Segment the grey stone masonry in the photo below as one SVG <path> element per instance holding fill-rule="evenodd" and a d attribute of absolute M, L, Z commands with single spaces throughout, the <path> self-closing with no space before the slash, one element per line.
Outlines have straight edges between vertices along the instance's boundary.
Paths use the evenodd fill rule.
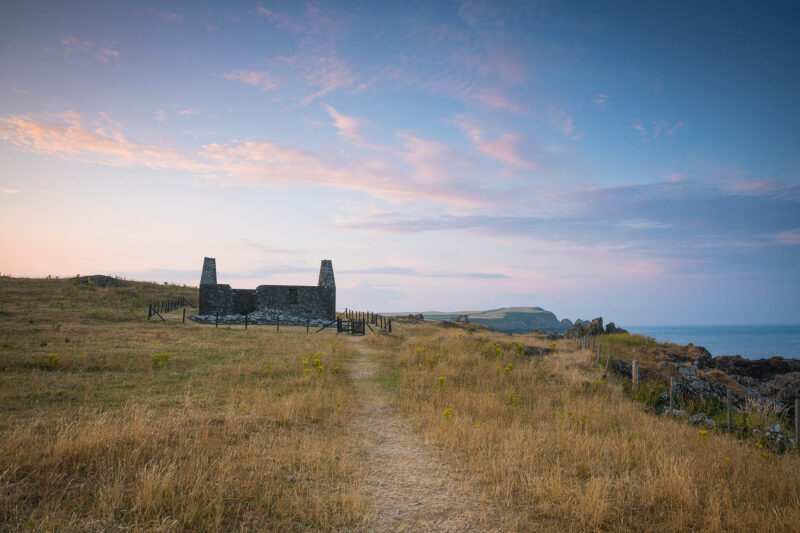
<path fill-rule="evenodd" d="M 200 284 L 202 285 L 217 284 L 216 267 L 216 263 L 214 258 L 210 258 L 206 257 L 204 260 Z"/>
<path fill-rule="evenodd" d="M 321 262 L 318 285 L 314 286 L 262 285 L 254 289 L 232 289 L 230 285 L 216 283 L 216 263 L 214 258 L 205 258 L 201 278 L 199 293 L 199 315 L 190 318 L 200 323 L 243 324 L 246 316 L 250 324 L 274 324 L 278 322 L 288 325 L 324 325 L 335 319 L 336 290 L 332 262 L 326 259 Z"/>

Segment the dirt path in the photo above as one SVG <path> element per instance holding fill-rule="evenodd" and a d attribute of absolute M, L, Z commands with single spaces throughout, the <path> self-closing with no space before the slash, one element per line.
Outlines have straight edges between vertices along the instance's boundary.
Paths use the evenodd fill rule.
<path fill-rule="evenodd" d="M 371 506 L 363 527 L 363 531 L 493 531 L 493 521 L 486 514 L 487 506 L 483 504 L 476 490 L 467 483 L 464 476 L 438 458 L 395 409 L 391 407 L 375 381 L 381 370 L 381 364 L 374 360 L 374 354 L 355 343 L 355 349 L 360 351 L 349 366 L 349 375 L 356 388 L 360 414 L 354 422 L 366 452 L 365 467 L 367 474 L 367 484 L 365 492 Z"/>

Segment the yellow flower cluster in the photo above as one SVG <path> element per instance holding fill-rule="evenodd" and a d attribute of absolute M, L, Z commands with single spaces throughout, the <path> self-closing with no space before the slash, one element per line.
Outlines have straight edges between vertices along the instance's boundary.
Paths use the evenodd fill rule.
<path fill-rule="evenodd" d="M 158 368 L 168 366 L 172 360 L 171 356 L 167 353 L 157 353 L 151 355 L 151 361 L 153 368 Z"/>
<path fill-rule="evenodd" d="M 312 370 L 315 369 L 319 375 L 325 373 L 325 368 L 322 364 L 321 359 L 323 352 L 315 352 L 311 359 L 311 364 L 313 368 L 304 368 L 303 370 L 304 374 L 307 375 L 311 374 Z M 305 357 L 302 361 L 304 367 L 309 366 L 309 360 Z M 339 369 L 336 366 L 333 372 L 338 373 Z"/>

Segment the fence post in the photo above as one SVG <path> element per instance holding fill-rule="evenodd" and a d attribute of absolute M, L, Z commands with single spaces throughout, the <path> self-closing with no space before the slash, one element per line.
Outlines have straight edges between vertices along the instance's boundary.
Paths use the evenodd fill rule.
<path fill-rule="evenodd" d="M 307 325 L 306 323 L 307 329 L 307 334 L 309 331 L 310 321 L 311 320 L 307 318 Z"/>
<path fill-rule="evenodd" d="M 216 312 L 215 327 L 218 327 L 219 319 L 219 311 Z"/>
<path fill-rule="evenodd" d="M 800 399 L 796 398 L 794 403 L 795 413 L 795 444 L 800 450 Z"/>
<path fill-rule="evenodd" d="M 728 431 L 731 432 L 733 427 L 732 420 L 732 398 L 731 391 L 728 387 L 726 390 L 727 408 L 727 421 Z"/>
<path fill-rule="evenodd" d="M 391 333 L 392 331 L 392 318 L 388 319 L 387 328 L 388 326 L 388 332 Z"/>
<path fill-rule="evenodd" d="M 605 374 L 609 373 L 608 372 L 611 356 L 611 352 L 609 351 L 606 352 L 607 359 L 605 369 Z"/>
<path fill-rule="evenodd" d="M 277 317 L 276 324 L 276 331 L 279 331 L 280 325 L 280 319 L 281 318 Z"/>
<path fill-rule="evenodd" d="M 601 346 L 598 346 L 597 351 L 597 364 L 599 367 L 600 362 L 601 348 Z"/>
<path fill-rule="evenodd" d="M 244 324 L 245 326 L 245 330 L 247 330 L 248 324 L 248 313 L 245 313 L 245 320 Z"/>
<path fill-rule="evenodd" d="M 670 415 L 672 413 L 674 409 L 674 378 L 670 376 L 669 402 Z"/>
<path fill-rule="evenodd" d="M 633 359 L 632 364 L 632 390 L 636 390 L 638 383 L 638 361 Z"/>
<path fill-rule="evenodd" d="M 183 323 L 185 324 L 186 312 L 185 306 L 183 309 L 183 313 L 182 322 Z"/>
<path fill-rule="evenodd" d="M 148 320 L 151 319 L 152 315 L 152 303 L 150 303 L 148 307 Z"/>

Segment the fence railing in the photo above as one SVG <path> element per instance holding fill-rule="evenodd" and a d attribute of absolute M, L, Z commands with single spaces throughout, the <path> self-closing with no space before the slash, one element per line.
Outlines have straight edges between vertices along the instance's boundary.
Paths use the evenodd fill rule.
<path fill-rule="evenodd" d="M 608 348 L 604 348 L 598 341 L 597 336 L 583 335 L 584 336 L 575 335 L 566 337 L 576 341 L 578 349 L 591 351 L 593 354 L 596 349 L 596 364 L 604 368 L 604 377 L 608 375 L 610 363 L 613 357 L 612 351 Z M 732 389 L 726 386 L 724 403 L 726 411 L 726 429 L 729 433 L 734 431 L 733 418 L 733 407 Z M 800 450 L 800 398 L 795 398 L 794 403 L 794 444 Z M 675 393 L 676 383 L 674 377 L 670 377 L 669 383 L 668 398 L 669 405 L 667 413 L 672 414 L 680 413 L 675 408 Z M 631 375 L 631 390 L 635 392 L 639 384 L 639 361 L 634 359 L 630 361 Z M 605 355 L 605 362 L 601 361 L 601 355 Z"/>
<path fill-rule="evenodd" d="M 159 317 L 162 321 L 166 321 L 162 315 L 175 310 L 183 309 L 182 322 L 185 322 L 185 318 L 187 302 L 185 297 L 177 297 L 161 301 L 151 302 L 148 307 L 148 320 L 152 318 L 154 315 Z"/>
<path fill-rule="evenodd" d="M 374 332 L 376 329 L 380 332 L 385 333 L 392 333 L 392 318 L 376 313 L 368 311 L 357 311 L 346 308 L 344 314 L 344 318 L 352 323 L 362 323 Z M 373 325 L 377 327 L 374 329 L 372 327 Z"/>

